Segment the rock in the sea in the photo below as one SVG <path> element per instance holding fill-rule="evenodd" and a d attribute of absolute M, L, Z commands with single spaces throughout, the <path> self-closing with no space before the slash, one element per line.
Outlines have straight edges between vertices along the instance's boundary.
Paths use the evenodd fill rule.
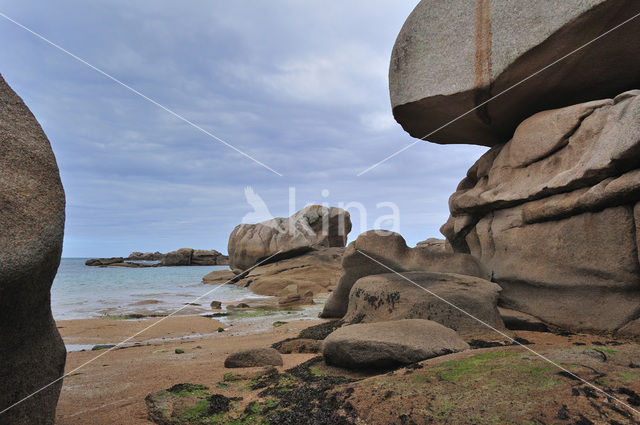
<path fill-rule="evenodd" d="M 215 270 L 205 275 L 202 279 L 203 283 L 210 284 L 214 284 L 235 283 L 237 275 L 230 270 Z"/>
<path fill-rule="evenodd" d="M 248 274 L 238 276 L 237 285 L 248 287 L 255 293 L 262 295 L 278 296 L 286 287 L 295 286 L 299 294 L 304 294 L 310 290 L 313 294 L 325 293 L 334 288 L 341 273 L 341 262 L 344 248 L 318 248 L 296 257 L 258 266 L 250 270 Z"/>
<path fill-rule="evenodd" d="M 61 377 L 64 369 L 66 350 L 52 316 L 50 304 L 50 288 L 59 264 L 62 248 L 65 214 L 65 197 L 54 155 L 46 135 L 28 108 L 0 75 L 0 342 L 0 380 L 2 388 L 0 392 L 0 411 L 9 407 Z M 60 380 L 0 415 L 0 422 L 8 424 L 53 424 L 62 381 Z"/>
<path fill-rule="evenodd" d="M 538 74 L 531 75 L 640 12 L 640 3 L 633 0 L 566 0 L 549 5 L 547 1 L 517 0 L 440 1 L 422 0 L 407 19 L 397 38 L 392 54 L 389 75 L 391 101 L 395 118 L 411 136 L 438 143 L 464 143 L 491 146 L 508 141 L 518 124 L 536 112 L 615 95 L 623 91 L 640 87 L 640 62 L 634 59 L 640 54 L 640 44 L 628 41 L 640 38 L 640 26 L 629 22 Z M 484 104 L 487 100 L 516 84 L 508 92 Z"/>
<path fill-rule="evenodd" d="M 269 262 L 293 257 L 318 247 L 344 247 L 351 228 L 350 214 L 341 208 L 314 205 L 306 207 L 288 218 L 276 218 L 256 224 L 243 224 L 236 226 L 230 236 L 228 244 L 229 260 L 231 269 L 245 270 L 265 259 L 277 253 Z"/>
<path fill-rule="evenodd" d="M 184 266 L 191 265 L 192 255 L 193 257 L 194 250 L 190 248 L 182 248 L 175 251 L 171 251 L 164 256 L 160 264 L 163 266 Z"/>
<path fill-rule="evenodd" d="M 431 358 L 464 350 L 469 349 L 469 345 L 460 338 L 455 331 L 432 321 L 419 319 L 408 319 L 395 321 L 350 325 L 337 329 L 324 340 L 322 349 L 323 355 L 327 364 L 348 368 L 389 368 L 414 363 Z"/>
<path fill-rule="evenodd" d="M 406 272 L 400 276 L 396 274 L 382 274 L 368 276 L 360 279 L 354 284 L 350 294 L 348 308 L 344 321 L 348 323 L 361 323 L 387 321 L 403 319 L 425 319 L 437 322 L 466 336 L 476 337 L 493 332 L 477 319 L 499 330 L 504 330 L 504 325 L 497 308 L 500 286 L 492 282 L 480 278 L 449 273 L 419 272 Z"/>
<path fill-rule="evenodd" d="M 261 348 L 257 349 L 251 349 L 239 351 L 231 354 L 225 359 L 224 366 L 227 368 L 238 368 L 264 366 L 279 366 L 283 365 L 282 357 L 278 351 L 272 348 Z"/>
<path fill-rule="evenodd" d="M 218 310 L 222 308 L 222 302 L 218 301 L 211 301 L 210 305 L 211 309 L 216 310 Z"/>
<path fill-rule="evenodd" d="M 501 305 L 530 314 L 547 323 L 574 330 L 615 331 L 638 317 L 640 301 L 640 265 L 638 256 L 640 183 L 640 92 L 635 90 L 616 97 L 538 113 L 522 122 L 509 142 L 491 149 L 473 166 L 450 199 L 451 217 L 441 229 L 457 252 L 469 252 L 489 268 L 494 281 L 502 286 Z"/>
<path fill-rule="evenodd" d="M 489 275 L 483 265 L 471 255 L 434 250 L 427 246 L 418 246 L 410 249 L 401 235 L 393 232 L 384 232 L 372 230 L 359 235 L 357 239 L 348 245 L 342 260 L 342 273 L 335 291 L 333 291 L 325 304 L 321 317 L 330 318 L 342 318 L 347 311 L 349 300 L 349 294 L 354 283 L 362 277 L 377 274 L 390 273 L 389 269 L 380 265 L 367 256 L 371 257 L 388 267 L 397 272 L 413 271 L 418 270 L 448 273 L 457 273 L 487 279 Z"/>
<path fill-rule="evenodd" d="M 228 261 L 227 257 L 223 255 L 219 252 L 215 250 L 199 250 L 197 249 L 193 251 L 191 259 L 191 265 L 227 265 Z"/>
<path fill-rule="evenodd" d="M 123 257 L 112 257 L 108 258 L 104 258 L 90 259 L 86 261 L 85 260 L 85 265 L 90 266 L 107 266 L 118 263 L 123 263 L 124 259 Z"/>
<path fill-rule="evenodd" d="M 126 260 L 135 261 L 158 261 L 162 259 L 164 255 L 157 251 L 152 253 L 148 252 L 141 252 L 135 251 L 130 253 Z"/>

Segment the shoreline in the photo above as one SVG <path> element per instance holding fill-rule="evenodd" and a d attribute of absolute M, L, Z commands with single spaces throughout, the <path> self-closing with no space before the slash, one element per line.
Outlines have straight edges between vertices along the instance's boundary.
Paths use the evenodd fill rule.
<path fill-rule="evenodd" d="M 233 322 L 222 332 L 217 332 L 217 328 L 226 325 L 219 320 L 197 316 L 172 316 L 146 331 L 128 345 L 117 347 L 64 379 L 56 416 L 57 425 L 104 423 L 149 424 L 145 402 L 146 395 L 181 382 L 196 382 L 215 388 L 224 378 L 225 373 L 238 370 L 224 369 L 224 360 L 228 354 L 243 349 L 265 347 L 282 340 L 296 336 L 302 329 L 326 321 L 318 318 L 295 319 L 277 327 L 271 324 L 272 315 Z M 101 344 L 107 339 L 135 333 L 157 320 L 164 319 L 117 320 L 100 318 L 57 321 L 57 325 L 67 345 L 71 341 Z M 65 374 L 100 355 L 103 351 L 68 351 Z M 283 356 L 285 364 L 277 369 L 282 370 L 292 367 L 315 356 L 314 354 L 290 354 Z M 245 368 L 242 373 L 256 372 L 262 368 Z M 256 327 L 258 321 L 266 322 L 270 326 Z M 239 396 L 252 396 L 240 391 Z"/>

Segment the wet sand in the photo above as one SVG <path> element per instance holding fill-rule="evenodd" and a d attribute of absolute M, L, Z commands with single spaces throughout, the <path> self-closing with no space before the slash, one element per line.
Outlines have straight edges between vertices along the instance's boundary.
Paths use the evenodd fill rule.
<path fill-rule="evenodd" d="M 82 346 L 117 343 L 156 322 L 163 320 L 131 340 L 129 345 L 109 350 L 91 351 L 72 351 L 68 353 L 65 372 L 69 373 L 82 364 L 100 356 L 64 380 L 56 416 L 58 425 L 79 424 L 152 424 L 146 418 L 147 414 L 144 400 L 147 394 L 184 382 L 204 384 L 215 390 L 217 384 L 230 369 L 225 369 L 223 363 L 227 355 L 240 349 L 268 347 L 275 342 L 295 336 L 304 328 L 323 322 L 319 319 L 309 320 L 294 320 L 276 328 L 272 324 L 275 318 L 268 316 L 248 320 L 224 321 L 198 316 L 178 316 L 164 319 L 154 318 L 139 320 L 118 320 L 110 318 L 67 320 L 57 322 L 65 343 Z M 284 363 L 280 370 L 292 367 L 314 356 L 310 354 L 283 355 Z M 261 368 L 234 369 L 242 373 L 256 371 Z M 176 354 L 175 349 L 183 350 L 184 354 Z M 218 327 L 225 327 L 225 332 L 218 332 Z M 238 394 L 247 397 L 251 394 Z"/>

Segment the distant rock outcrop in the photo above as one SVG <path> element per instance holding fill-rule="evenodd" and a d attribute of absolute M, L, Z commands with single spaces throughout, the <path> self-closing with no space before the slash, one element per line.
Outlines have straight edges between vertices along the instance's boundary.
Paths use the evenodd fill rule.
<path fill-rule="evenodd" d="M 161 260 L 165 255 L 157 251 L 152 253 L 150 252 L 144 252 L 146 253 L 140 252 L 135 251 L 130 253 L 126 260 L 135 261 L 157 261 Z"/>
<path fill-rule="evenodd" d="M 549 6 L 547 2 L 527 0 L 479 0 L 473 3 L 466 0 L 437 1 L 422 0 L 407 19 L 396 40 L 391 59 L 389 75 L 391 101 L 395 118 L 411 136 L 438 143 L 473 144 L 492 146 L 506 142 L 523 120 L 537 112 L 601 98 L 612 97 L 623 91 L 640 87 L 640 61 L 634 60 L 640 53 L 640 27 L 632 21 L 591 43 L 597 37 L 640 12 L 640 2 L 632 0 L 564 0 Z M 549 65 L 587 43 L 591 44 L 544 70 Z M 485 104 L 488 99 L 501 93 L 510 87 L 509 91 Z"/>
<path fill-rule="evenodd" d="M 50 288 L 57 270 L 61 256 L 65 216 L 65 197 L 56 161 L 47 137 L 31 112 L 0 76 L 0 380 L 2 388 L 0 392 L 0 411 L 39 390 L 39 392 L 0 415 L 0 422 L 4 424 L 53 424 L 62 381 L 50 384 L 63 375 L 66 351 L 52 316 L 50 304 Z"/>
<path fill-rule="evenodd" d="M 345 247 L 348 233 L 352 230 L 349 212 L 339 208 L 314 205 L 306 207 L 288 218 L 276 218 L 256 224 L 240 224 L 234 229 L 229 238 L 228 247 L 230 266 L 232 270 L 240 272 L 245 270 L 265 259 L 276 254 L 269 262 L 293 257 L 319 247 Z"/>
<path fill-rule="evenodd" d="M 119 257 L 89 259 L 84 263 L 89 266 L 107 267 L 146 267 L 169 266 L 189 266 L 212 265 L 228 265 L 228 257 L 215 250 L 197 250 L 190 248 L 183 248 L 164 254 L 159 252 L 151 253 L 132 252 L 127 258 Z M 139 261 L 160 261 L 157 263 L 142 263 Z"/>
<path fill-rule="evenodd" d="M 341 318 L 346 314 L 349 303 L 349 295 L 353 285 L 360 278 L 371 275 L 391 273 L 388 267 L 397 272 L 414 271 L 424 271 L 462 274 L 486 279 L 490 278 L 488 272 L 478 260 L 470 255 L 448 252 L 438 249 L 434 250 L 429 246 L 418 246 L 410 249 L 401 235 L 391 232 L 374 230 L 360 234 L 357 239 L 348 245 L 342 260 L 342 272 L 336 290 L 331 294 L 324 307 L 321 317 L 330 318 Z M 367 256 L 371 257 L 383 264 L 379 264 Z"/>

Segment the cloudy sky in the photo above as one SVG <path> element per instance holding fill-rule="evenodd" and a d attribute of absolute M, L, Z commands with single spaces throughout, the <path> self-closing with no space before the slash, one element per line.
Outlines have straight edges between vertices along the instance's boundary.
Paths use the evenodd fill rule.
<path fill-rule="evenodd" d="M 225 252 L 229 233 L 253 209 L 244 198 L 248 186 L 264 200 L 273 216 L 285 216 L 309 203 L 362 204 L 366 213 L 351 208 L 354 227 L 350 241 L 362 230 L 393 225 L 383 217 L 393 213 L 387 202 L 398 206 L 400 231 L 410 244 L 439 235 L 438 229 L 448 216 L 447 199 L 470 166 L 486 149 L 473 146 L 442 146 L 422 142 L 362 176 L 358 174 L 414 140 L 393 120 L 388 95 L 387 68 L 394 39 L 417 0 L 193 1 L 46 1 L 4 0 L 0 12 L 36 32 L 281 174 L 276 174 L 57 49 L 7 19 L 0 16 L 0 73 L 33 111 L 53 145 L 67 197 L 67 221 L 63 256 L 72 257 L 124 255 L 131 251 L 168 251 L 182 247 L 213 248 Z"/>

